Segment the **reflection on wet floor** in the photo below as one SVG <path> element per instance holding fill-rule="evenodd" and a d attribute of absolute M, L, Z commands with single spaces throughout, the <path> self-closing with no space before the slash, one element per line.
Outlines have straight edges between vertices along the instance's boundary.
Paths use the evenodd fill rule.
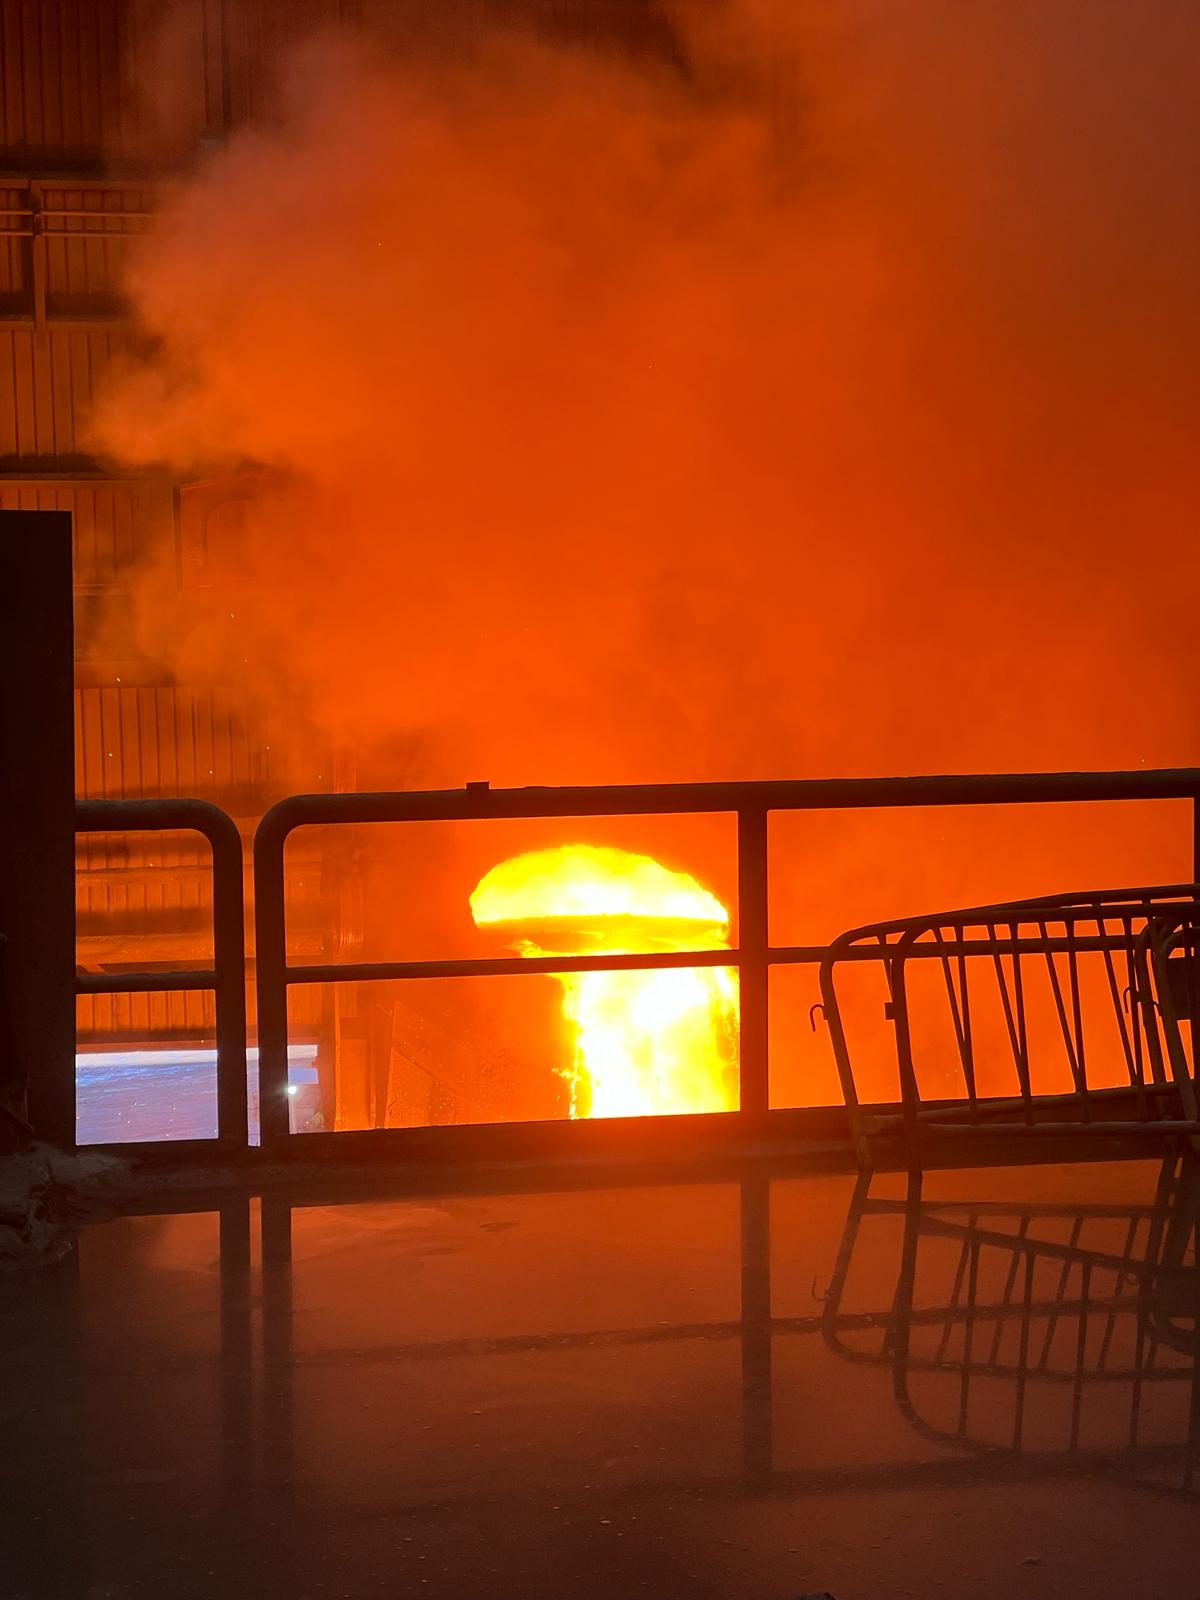
<path fill-rule="evenodd" d="M 3 1596 L 243 1595 L 606 1595 L 789 1596 L 828 1589 L 841 1600 L 896 1594 L 1195 1596 L 1194 1534 L 1200 1485 L 1199 1269 L 1200 1177 L 1192 1163 L 935 1173 L 924 1179 L 746 1175 L 741 1181 L 313 1204 L 227 1194 L 209 1210 L 121 1218 L 85 1231 L 76 1253 L 50 1273 L 1 1285 L 3 1501 L 11 1516 Z"/>
<path fill-rule="evenodd" d="M 933 1442 L 985 1453 L 1063 1458 L 1128 1477 L 1135 1469 L 1148 1480 L 1193 1491 L 1197 1387 L 1195 1231 L 1200 1218 L 1196 1170 L 1167 1162 L 1159 1172 L 1156 1193 L 1143 1204 L 1085 1201 L 925 1200 L 915 1183 L 903 1200 L 871 1199 L 869 1182 L 859 1183 L 827 1301 L 824 1331 L 828 1346 L 849 1361 L 887 1368 L 896 1409 L 917 1434 Z M 866 1250 L 865 1229 L 899 1219 L 903 1230 L 896 1286 L 886 1312 L 856 1316 L 847 1306 L 850 1281 Z"/>

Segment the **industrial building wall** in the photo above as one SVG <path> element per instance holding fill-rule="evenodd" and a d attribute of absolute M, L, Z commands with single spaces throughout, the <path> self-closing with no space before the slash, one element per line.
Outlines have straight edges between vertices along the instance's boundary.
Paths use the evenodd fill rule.
<path fill-rule="evenodd" d="M 294 40 L 318 27 L 378 30 L 397 39 L 448 25 L 474 27 L 496 15 L 519 19 L 549 37 L 569 35 L 620 48 L 670 51 L 670 30 L 649 0 L 0 0 L 0 507 L 69 510 L 74 522 L 77 650 L 76 789 L 89 798 L 181 794 L 212 798 L 232 812 L 248 834 L 264 808 L 288 789 L 328 785 L 339 762 L 294 749 L 294 729 L 277 736 L 217 682 L 180 682 L 140 649 L 130 620 L 132 576 L 145 562 L 174 564 L 186 603 L 204 606 L 229 574 L 209 563 L 209 522 L 253 489 L 244 482 L 193 484 L 155 473 L 115 473 L 92 453 L 87 430 L 93 399 L 130 337 L 121 281 L 131 244 L 148 229 L 164 189 L 245 120 L 267 109 L 273 64 Z M 170 965 L 206 955 L 210 911 L 205 857 L 194 841 L 90 839 L 81 847 L 78 902 L 81 961 L 103 967 Z M 211 1039 L 213 1019 L 210 995 L 88 997 L 79 1006 L 79 1039 L 92 1044 Z M 290 917 L 309 958 L 319 958 L 324 940 L 352 947 L 355 894 L 346 889 L 347 862 L 316 858 L 291 889 Z M 293 1016 L 299 1037 L 341 1026 L 317 991 L 301 990 Z"/>
<path fill-rule="evenodd" d="M 164 184 L 253 110 L 263 54 L 279 47 L 287 30 L 340 19 L 337 5 L 235 5 L 222 0 L 0 0 L 0 509 L 67 509 L 74 522 L 77 645 L 76 790 L 87 798 L 182 794 L 213 798 L 251 827 L 256 816 L 291 784 L 283 757 L 287 747 L 216 683 L 179 683 L 138 650 L 127 617 L 131 575 L 148 560 L 176 560 L 181 582 L 203 591 L 203 520 L 223 498 L 160 475 L 114 475 L 91 452 L 86 429 L 94 397 L 129 336 L 120 289 L 129 243 L 147 229 Z M 110 968 L 203 959 L 211 937 L 207 865 L 197 841 L 99 838 L 81 844 L 78 907 L 81 961 Z M 211 996 L 91 996 L 79 1004 L 81 1043 L 210 1039 L 213 1022 Z M 310 904 L 295 906 L 300 924 L 320 918 L 320 873 L 306 874 Z M 189 501 L 198 528 L 186 572 L 178 557 Z M 315 1029 L 318 1008 L 299 1025 Z"/>

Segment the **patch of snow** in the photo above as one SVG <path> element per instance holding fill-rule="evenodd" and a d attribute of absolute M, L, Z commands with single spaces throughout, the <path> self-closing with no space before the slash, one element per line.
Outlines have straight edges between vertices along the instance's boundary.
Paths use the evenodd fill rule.
<path fill-rule="evenodd" d="M 87 1153 L 69 1154 L 44 1144 L 37 1144 L 0 1162 L 0 1272 L 28 1269 L 57 1260 L 71 1248 L 77 1226 L 86 1218 L 106 1213 L 131 1187 L 127 1164 L 107 1155 Z"/>

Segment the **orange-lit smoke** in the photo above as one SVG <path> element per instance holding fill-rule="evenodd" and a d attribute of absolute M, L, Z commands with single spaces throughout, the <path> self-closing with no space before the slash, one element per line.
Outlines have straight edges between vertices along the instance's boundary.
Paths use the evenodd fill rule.
<path fill-rule="evenodd" d="M 594 48 L 497 26 L 454 39 L 399 31 L 358 48 L 323 40 L 282 63 L 279 104 L 181 185 L 137 263 L 129 288 L 148 341 L 100 405 L 95 436 L 113 457 L 209 473 L 251 460 L 268 470 L 244 531 L 249 602 L 178 607 L 171 564 L 143 575 L 140 641 L 188 676 L 217 673 L 361 746 L 371 782 L 563 781 L 1182 762 L 1195 759 L 1198 193 L 1200 12 L 1186 0 L 917 1 L 744 0 L 663 8 L 652 49 Z"/>

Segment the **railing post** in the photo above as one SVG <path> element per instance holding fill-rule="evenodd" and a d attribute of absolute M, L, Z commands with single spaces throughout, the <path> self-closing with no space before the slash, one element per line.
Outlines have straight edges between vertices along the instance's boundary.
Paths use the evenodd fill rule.
<path fill-rule="evenodd" d="M 217 1057 L 217 1136 L 222 1143 L 241 1148 L 248 1144 L 245 924 L 242 839 L 233 820 L 220 812 L 204 830 L 212 851 L 213 895 L 215 1034 Z"/>
<path fill-rule="evenodd" d="M 738 898 L 740 1111 L 753 1117 L 763 1117 L 769 1108 L 769 991 L 767 861 L 767 811 L 759 808 L 738 812 Z"/>
<path fill-rule="evenodd" d="M 263 1149 L 280 1145 L 290 1134 L 290 1111 L 288 1101 L 286 942 L 284 894 L 284 849 L 289 827 L 276 806 L 259 823 L 253 845 L 255 945 L 260 1133 Z"/>

